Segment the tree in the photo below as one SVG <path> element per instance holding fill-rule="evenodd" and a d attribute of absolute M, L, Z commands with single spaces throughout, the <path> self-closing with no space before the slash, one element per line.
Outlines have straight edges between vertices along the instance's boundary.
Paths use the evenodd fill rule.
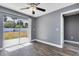
<path fill-rule="evenodd" d="M 7 21 L 4 23 L 4 27 L 7 28 L 15 28 L 16 23 L 13 21 Z"/>
<path fill-rule="evenodd" d="M 24 26 L 23 27 L 23 22 L 24 21 L 21 20 L 17 21 L 17 23 L 15 27 L 18 28 L 23 28 Z"/>
<path fill-rule="evenodd" d="M 23 26 L 22 25 L 18 25 L 16 24 L 15 28 L 23 28 Z"/>
<path fill-rule="evenodd" d="M 23 25 L 23 24 L 22 20 L 18 20 L 20 21 L 17 21 L 17 25 Z"/>
<path fill-rule="evenodd" d="M 8 21 L 7 20 L 6 16 L 4 16 L 4 22 Z"/>
<path fill-rule="evenodd" d="M 28 28 L 28 23 L 25 23 L 25 26 L 23 27 Z"/>
<path fill-rule="evenodd" d="M 23 26 L 23 21 L 22 20 L 19 21 L 21 26 L 22 24 Z"/>

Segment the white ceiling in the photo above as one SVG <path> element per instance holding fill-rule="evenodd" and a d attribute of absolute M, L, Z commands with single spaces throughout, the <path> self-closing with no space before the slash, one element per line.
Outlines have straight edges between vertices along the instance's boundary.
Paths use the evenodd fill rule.
<path fill-rule="evenodd" d="M 20 8 L 28 7 L 29 5 L 26 4 L 28 3 L 0 3 L 0 5 L 6 7 L 10 9 L 13 9 L 14 10 L 25 14 L 28 15 L 35 17 L 38 17 L 46 14 L 52 12 L 61 8 L 63 8 L 67 6 L 74 4 L 72 3 L 42 3 L 37 6 L 45 9 L 46 9 L 46 12 L 43 12 L 36 10 L 36 14 L 34 16 L 32 13 L 30 9 L 24 10 L 20 10 Z"/>

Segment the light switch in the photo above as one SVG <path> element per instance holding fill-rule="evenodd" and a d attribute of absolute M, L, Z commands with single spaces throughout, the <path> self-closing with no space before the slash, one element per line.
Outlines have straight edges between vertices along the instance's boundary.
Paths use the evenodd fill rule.
<path fill-rule="evenodd" d="M 59 31 L 59 28 L 56 28 L 56 31 Z"/>

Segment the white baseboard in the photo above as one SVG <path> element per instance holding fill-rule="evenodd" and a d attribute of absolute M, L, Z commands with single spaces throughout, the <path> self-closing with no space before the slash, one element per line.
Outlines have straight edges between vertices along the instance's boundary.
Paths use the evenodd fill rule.
<path fill-rule="evenodd" d="M 32 39 L 31 41 L 36 41 L 36 39 Z"/>
<path fill-rule="evenodd" d="M 39 42 L 50 45 L 50 46 L 54 46 L 60 48 L 64 48 L 60 45 L 59 45 L 48 42 L 36 39 L 34 40 L 38 42 Z"/>
<path fill-rule="evenodd" d="M 72 43 L 75 44 L 79 44 L 79 42 L 67 40 L 64 40 L 64 42 Z"/>

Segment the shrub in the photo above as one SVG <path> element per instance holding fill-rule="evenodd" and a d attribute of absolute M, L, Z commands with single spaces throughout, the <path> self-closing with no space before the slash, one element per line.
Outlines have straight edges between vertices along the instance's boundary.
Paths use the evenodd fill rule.
<path fill-rule="evenodd" d="M 16 24 L 14 21 L 7 21 L 4 23 L 4 27 L 7 28 L 14 28 Z"/>

